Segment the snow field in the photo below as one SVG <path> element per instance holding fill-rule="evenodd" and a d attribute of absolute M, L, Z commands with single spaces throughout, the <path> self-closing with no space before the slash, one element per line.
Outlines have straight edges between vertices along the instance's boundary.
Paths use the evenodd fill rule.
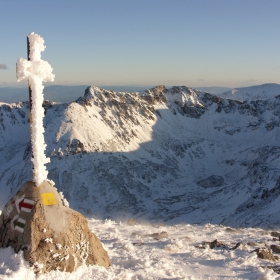
<path fill-rule="evenodd" d="M 260 279 L 280 279 L 280 275 L 267 268 L 260 267 L 273 266 L 279 264 L 279 260 L 274 263 L 267 260 L 259 259 L 253 250 L 257 248 L 247 244 L 244 248 L 238 248 L 234 250 L 228 250 L 238 242 L 242 241 L 246 243 L 251 242 L 256 243 L 258 247 L 274 244 L 270 232 L 258 228 L 230 229 L 223 226 L 209 224 L 198 226 L 199 225 L 179 224 L 171 225 L 140 223 L 131 226 L 124 222 L 117 222 L 109 220 L 88 219 L 89 225 L 92 231 L 99 237 L 110 256 L 112 265 L 108 268 L 93 266 L 82 266 L 72 273 L 54 271 L 44 275 L 35 276 L 27 262 L 23 261 L 22 254 L 14 254 L 10 248 L 0 249 L 0 279 L 63 279 L 67 280 L 88 279 L 108 279 L 121 280 L 132 279 L 136 280 L 163 279 Z M 228 245 L 228 249 L 219 247 L 211 249 L 206 245 L 202 245 L 203 241 L 212 241 L 216 239 Z M 158 241 L 148 235 L 162 232 L 167 231 L 168 237 Z M 205 247 L 205 250 L 194 246 Z"/>

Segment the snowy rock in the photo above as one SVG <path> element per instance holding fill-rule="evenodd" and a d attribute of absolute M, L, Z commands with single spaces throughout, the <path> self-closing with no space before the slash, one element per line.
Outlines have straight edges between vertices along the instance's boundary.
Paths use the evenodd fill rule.
<path fill-rule="evenodd" d="M 280 274 L 280 266 L 276 266 L 272 267 L 273 271 L 278 274 Z"/>
<path fill-rule="evenodd" d="M 280 232 L 273 231 L 272 233 L 271 231 L 271 236 L 276 237 L 280 237 Z"/>
<path fill-rule="evenodd" d="M 275 262 L 275 259 L 272 253 L 272 250 L 268 248 L 257 248 L 259 249 L 255 250 L 257 254 L 258 257 L 262 259 L 265 259 Z"/>
<path fill-rule="evenodd" d="M 212 249 L 216 247 L 223 247 L 224 248 L 229 247 L 227 245 L 221 242 L 220 243 L 217 239 L 215 240 L 209 244 L 210 248 Z"/>
<path fill-rule="evenodd" d="M 210 249 L 213 249 L 217 247 L 226 248 L 228 249 L 229 246 L 225 244 L 224 243 L 219 241 L 216 238 L 215 240 L 211 242 L 207 242 L 207 241 L 202 242 L 202 245 L 206 246 L 204 245 L 206 245 L 210 247 Z"/>
<path fill-rule="evenodd" d="M 136 246 L 141 246 L 145 244 L 141 242 L 140 242 L 134 242 L 133 245 Z"/>
<path fill-rule="evenodd" d="M 230 233 L 234 233 L 238 232 L 234 229 L 228 227 L 228 228 L 225 229 L 226 232 Z"/>
<path fill-rule="evenodd" d="M 206 247 L 204 246 L 198 245 L 193 246 L 198 249 L 206 249 Z"/>
<path fill-rule="evenodd" d="M 246 247 L 246 243 L 242 242 L 238 242 L 231 250 L 234 250 L 238 248 L 239 249 L 244 250 Z"/>
<path fill-rule="evenodd" d="M 56 270 L 72 272 L 78 267 L 83 264 L 92 265 L 96 264 L 102 266 L 108 267 L 110 263 L 109 257 L 98 238 L 89 230 L 87 220 L 79 213 L 65 206 L 65 201 L 62 201 L 62 197 L 54 187 L 51 181 L 45 180 L 40 186 L 36 187 L 32 181 L 28 181 L 5 206 L 0 217 L 0 248 L 12 247 L 17 254 L 21 249 L 24 253 L 24 258 L 33 268 L 36 273 L 44 273 L 52 270 Z"/>
<path fill-rule="evenodd" d="M 270 248 L 274 253 L 278 253 L 279 255 L 280 251 L 280 246 L 273 244 L 269 246 L 271 247 Z"/>
<path fill-rule="evenodd" d="M 162 231 L 161 233 L 155 233 L 146 235 L 150 237 L 151 237 L 157 240 L 159 240 L 163 239 L 168 238 L 168 235 L 166 231 Z"/>
<path fill-rule="evenodd" d="M 251 242 L 247 242 L 248 245 L 253 247 L 257 247 L 260 245 L 258 243 L 250 241 Z"/>
<path fill-rule="evenodd" d="M 127 224 L 133 226 L 137 223 L 136 222 L 134 219 L 130 218 L 127 223 L 129 223 Z"/>

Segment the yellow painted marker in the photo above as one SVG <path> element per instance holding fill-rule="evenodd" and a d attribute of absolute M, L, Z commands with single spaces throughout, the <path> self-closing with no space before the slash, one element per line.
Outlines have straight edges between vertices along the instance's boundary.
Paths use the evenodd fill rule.
<path fill-rule="evenodd" d="M 54 193 L 50 192 L 48 193 L 42 193 L 41 196 L 43 203 L 45 206 L 52 205 L 56 204 L 57 203 L 56 200 Z"/>

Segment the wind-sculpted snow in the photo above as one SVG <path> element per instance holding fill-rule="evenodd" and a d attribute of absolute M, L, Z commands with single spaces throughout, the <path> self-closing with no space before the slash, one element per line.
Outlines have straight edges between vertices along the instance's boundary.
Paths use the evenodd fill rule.
<path fill-rule="evenodd" d="M 45 101 L 45 140 L 47 145 L 46 155 L 51 158 L 51 163 L 47 165 L 49 177 L 70 202 L 71 207 L 83 212 L 87 217 L 122 219 L 129 217 L 161 221 L 192 223 L 221 223 L 233 226 L 279 226 L 280 200 L 279 196 L 280 136 L 279 131 L 280 101 L 279 96 L 261 100 L 242 101 L 227 99 L 186 87 L 175 87 L 168 89 L 163 86 L 136 93 L 114 92 L 94 87 L 87 88 L 83 97 L 74 102 L 62 104 Z M 27 103 L 0 105 L 0 155 L 2 159 L 0 167 L 0 209 L 23 183 L 31 178 L 31 170 Z"/>

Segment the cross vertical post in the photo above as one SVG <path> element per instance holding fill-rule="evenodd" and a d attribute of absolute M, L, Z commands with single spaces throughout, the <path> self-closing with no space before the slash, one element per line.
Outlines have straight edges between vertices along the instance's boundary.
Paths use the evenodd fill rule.
<path fill-rule="evenodd" d="M 45 166 L 45 164 L 50 162 L 50 160 L 45 154 L 46 144 L 44 140 L 44 128 L 43 124 L 44 112 L 43 104 L 44 100 L 43 95 L 43 88 L 44 90 L 43 82 L 52 81 L 54 80 L 54 74 L 52 74 L 52 70 L 53 70 L 48 62 L 41 59 L 41 52 L 45 50 L 44 40 L 41 36 L 33 32 L 28 35 L 27 41 L 28 55 L 28 60 L 21 58 L 17 60 L 17 78 L 18 82 L 27 81 L 29 86 L 29 99 L 30 121 L 31 146 L 32 152 L 32 156 L 31 160 L 33 164 L 33 180 L 36 186 L 39 186 L 47 177 L 48 172 Z"/>
<path fill-rule="evenodd" d="M 29 82 L 28 80 L 29 95 L 29 104 L 30 112 L 31 114 L 32 104 L 32 98 L 31 100 L 32 90 Z M 30 44 L 28 36 L 27 37 L 27 56 L 29 62 L 30 60 Z"/>
<path fill-rule="evenodd" d="M 29 112 L 30 128 L 30 137 L 32 134 L 32 97 L 32 91 L 31 86 L 29 80 L 28 81 L 29 97 Z M 27 37 L 27 60 L 30 61 L 30 44 L 28 36 Z M 31 151 L 31 157 L 33 157 L 33 152 L 31 140 L 30 139 Z M 33 171 L 33 180 L 35 176 L 34 172 Z M 32 170 L 34 170 L 34 164 L 32 162 L 33 167 Z"/>

